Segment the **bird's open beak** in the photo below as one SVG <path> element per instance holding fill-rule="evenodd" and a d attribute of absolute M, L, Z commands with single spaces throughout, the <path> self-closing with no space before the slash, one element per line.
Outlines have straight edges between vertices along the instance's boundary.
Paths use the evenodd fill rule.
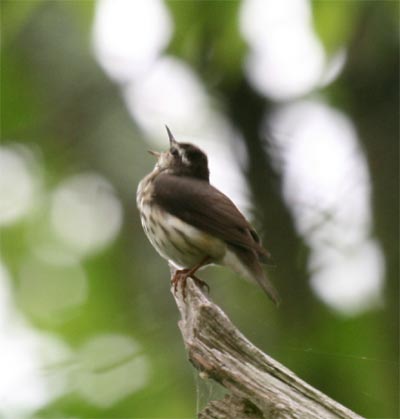
<path fill-rule="evenodd" d="M 148 153 L 157 158 L 159 158 L 161 154 L 161 153 L 156 151 L 150 150 L 148 150 Z"/>
<path fill-rule="evenodd" d="M 174 137 L 167 125 L 165 125 L 168 135 L 170 144 L 170 148 L 171 148 L 175 145 L 177 145 L 177 142 Z"/>

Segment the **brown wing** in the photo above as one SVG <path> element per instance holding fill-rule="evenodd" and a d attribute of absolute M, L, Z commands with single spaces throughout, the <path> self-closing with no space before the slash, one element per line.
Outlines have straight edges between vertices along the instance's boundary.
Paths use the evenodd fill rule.
<path fill-rule="evenodd" d="M 195 179 L 164 174 L 160 174 L 155 180 L 154 187 L 154 197 L 156 202 L 170 213 L 182 220 L 202 230 L 219 238 L 231 245 L 255 251 L 260 260 L 264 262 L 270 258 L 269 254 L 261 245 L 257 234 L 245 218 L 229 198 L 205 181 Z"/>

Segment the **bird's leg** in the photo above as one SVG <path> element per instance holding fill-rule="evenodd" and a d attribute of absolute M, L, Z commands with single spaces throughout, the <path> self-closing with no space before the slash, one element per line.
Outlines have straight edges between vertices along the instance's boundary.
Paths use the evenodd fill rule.
<path fill-rule="evenodd" d="M 205 288 L 207 292 L 208 295 L 210 291 L 210 287 L 207 283 L 196 276 L 194 275 L 190 275 L 190 276 L 200 288 L 204 289 Z"/>
<path fill-rule="evenodd" d="M 184 269 L 180 270 L 176 270 L 171 280 L 171 284 L 172 284 L 174 288 L 174 292 L 176 293 L 179 281 L 185 281 L 187 277 L 186 275 L 189 270 L 190 269 Z"/>
<path fill-rule="evenodd" d="M 177 290 L 178 282 L 182 281 L 182 292 L 184 299 L 185 297 L 186 281 L 189 276 L 195 281 L 198 286 L 207 288 L 207 292 L 209 292 L 209 288 L 208 284 L 194 275 L 196 271 L 206 264 L 210 261 L 210 257 L 206 255 L 199 263 L 193 267 L 188 269 L 177 270 L 172 277 L 171 282 L 174 287 L 174 292 L 178 291 Z"/>
<path fill-rule="evenodd" d="M 210 262 L 210 257 L 206 256 L 207 257 L 203 258 L 201 262 L 194 267 L 188 272 L 187 277 L 191 277 L 196 283 L 200 288 L 206 288 L 207 292 L 208 294 L 210 290 L 210 289 L 209 285 L 204 281 L 199 278 L 195 275 L 194 275 L 196 271 L 209 262 Z"/>

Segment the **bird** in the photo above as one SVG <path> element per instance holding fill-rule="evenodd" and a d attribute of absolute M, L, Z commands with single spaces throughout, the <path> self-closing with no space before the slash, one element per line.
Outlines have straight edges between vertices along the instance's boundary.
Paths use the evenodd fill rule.
<path fill-rule="evenodd" d="M 156 251 L 175 268 L 171 281 L 176 292 L 179 283 L 183 282 L 182 289 L 184 293 L 187 278 L 191 277 L 198 285 L 210 287 L 195 275 L 198 270 L 210 265 L 221 265 L 229 268 L 245 279 L 258 284 L 275 304 L 279 306 L 280 296 L 266 275 L 261 264 L 271 262 L 271 255 L 262 245 L 259 235 L 232 201 L 226 195 L 210 184 L 210 174 L 207 155 L 194 144 L 177 141 L 166 125 L 169 142 L 169 149 L 163 152 L 149 151 L 157 160 L 153 170 L 139 182 L 136 197 L 138 209 L 145 234 Z"/>

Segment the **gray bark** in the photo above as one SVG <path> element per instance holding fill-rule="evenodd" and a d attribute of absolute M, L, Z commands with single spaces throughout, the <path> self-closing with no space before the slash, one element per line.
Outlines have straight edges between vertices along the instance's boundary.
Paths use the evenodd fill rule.
<path fill-rule="evenodd" d="M 360 419 L 361 417 L 303 381 L 291 371 L 254 346 L 232 323 L 224 312 L 189 278 L 183 298 L 181 285 L 176 292 L 172 291 L 181 315 L 179 325 L 190 361 L 201 374 L 202 378 L 206 377 L 219 383 L 227 389 L 228 393 L 222 400 L 212 401 L 199 413 L 198 418 L 205 419 L 217 418 L 236 419 L 258 418 L 269 419 Z"/>

